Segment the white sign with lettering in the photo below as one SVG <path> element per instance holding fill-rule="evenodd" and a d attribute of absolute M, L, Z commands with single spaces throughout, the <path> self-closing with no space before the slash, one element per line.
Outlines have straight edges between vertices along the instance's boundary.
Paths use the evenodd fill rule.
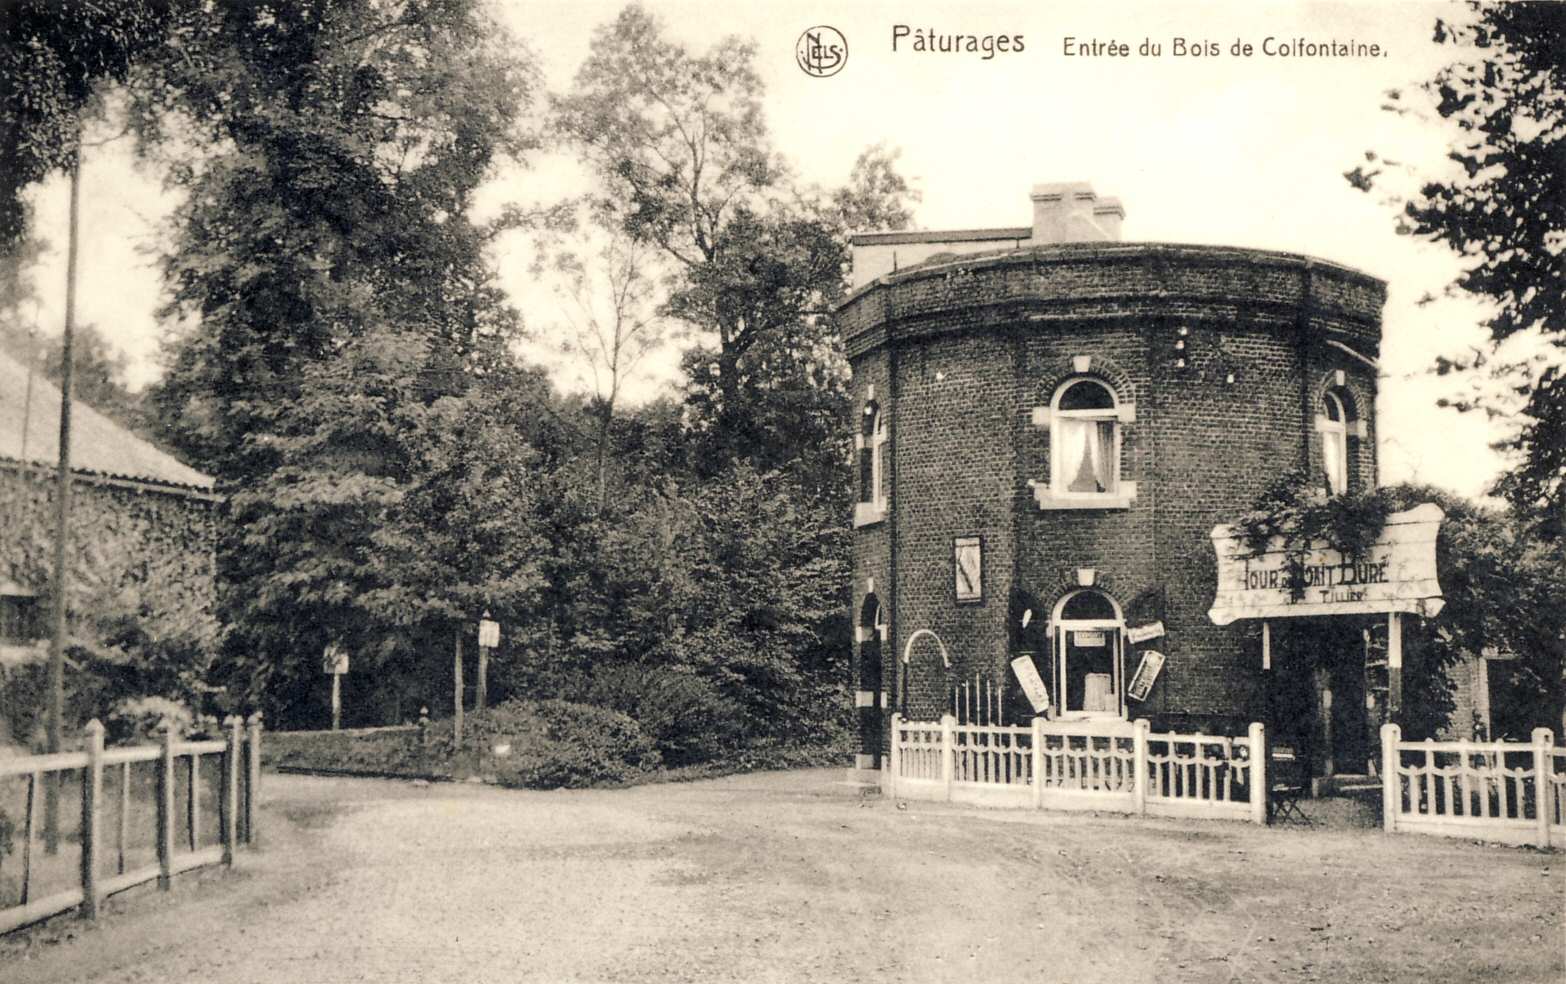
<path fill-rule="evenodd" d="M 1026 654 L 1014 658 L 1010 663 L 1024 693 L 1031 703 L 1036 714 L 1042 714 L 1049 706 L 1049 693 L 1039 674 L 1031 656 Z"/>
<path fill-rule="evenodd" d="M 1165 629 L 1161 620 L 1146 625 L 1127 628 L 1125 633 L 1126 639 L 1129 643 L 1136 644 L 1165 635 Z"/>
<path fill-rule="evenodd" d="M 1291 556 L 1276 539 L 1260 554 L 1254 554 L 1230 526 L 1217 526 L 1211 534 L 1218 560 L 1216 597 L 1208 615 L 1215 624 L 1226 625 L 1238 619 L 1399 612 L 1410 612 L 1433 618 L 1445 604 L 1437 575 L 1435 553 L 1437 533 L 1444 514 L 1438 505 L 1427 503 L 1412 509 L 1388 515 L 1381 537 L 1359 557 L 1348 557 L 1324 544 L 1313 544 L 1303 557 Z"/>
<path fill-rule="evenodd" d="M 1144 701 L 1150 692 L 1165 661 L 1164 655 L 1156 650 L 1148 650 L 1144 654 L 1127 690 L 1127 697 L 1139 701 Z"/>

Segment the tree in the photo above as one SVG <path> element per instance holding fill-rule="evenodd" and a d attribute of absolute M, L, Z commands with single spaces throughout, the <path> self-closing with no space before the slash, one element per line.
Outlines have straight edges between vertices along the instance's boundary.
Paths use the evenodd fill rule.
<path fill-rule="evenodd" d="M 569 94 L 554 100 L 555 127 L 581 153 L 603 183 L 604 206 L 633 238 L 652 244 L 675 265 L 668 292 L 667 312 L 714 340 L 709 354 L 686 359 L 698 411 L 710 414 L 706 470 L 713 475 L 735 457 L 750 460 L 775 448 L 755 426 L 758 397 L 774 390 L 792 392 L 810 380 L 798 371 L 818 342 L 831 342 L 830 310 L 843 289 L 847 252 L 841 223 L 845 216 L 874 221 L 906 221 L 909 190 L 891 167 L 894 156 L 881 149 L 861 160 L 851 192 L 834 198 L 798 188 L 787 166 L 771 147 L 762 109 L 763 85 L 754 65 L 755 42 L 727 37 L 699 56 L 664 36 L 660 23 L 635 3 L 597 33 Z M 785 443 L 782 458 L 797 454 L 813 434 Z"/>
<path fill-rule="evenodd" d="M 595 210 L 587 223 L 573 222 L 572 234 L 567 239 L 549 238 L 534 260 L 534 275 L 554 275 L 554 290 L 569 331 L 562 340 L 562 349 L 586 365 L 593 383 L 592 414 L 597 421 L 596 463 L 598 508 L 602 510 L 607 490 L 607 470 L 611 435 L 624 386 L 648 355 L 663 346 L 673 333 L 658 312 L 656 257 L 647 245 L 636 241 L 600 210 Z"/>
<path fill-rule="evenodd" d="M 1519 507 L 1542 510 L 1552 518 L 1547 531 L 1558 537 L 1566 520 L 1566 384 L 1561 355 L 1566 346 L 1566 145 L 1566 5 L 1522 2 L 1469 4 L 1474 15 L 1468 22 L 1436 21 L 1434 40 L 1454 47 L 1455 59 L 1419 88 L 1457 133 L 1448 156 L 1460 170 L 1428 180 L 1403 203 L 1398 230 L 1444 244 L 1465 259 L 1465 267 L 1451 288 L 1489 300 L 1494 308 L 1486 324 L 1496 362 L 1484 356 L 1439 360 L 1438 372 L 1485 370 L 1495 388 L 1455 402 L 1458 409 L 1517 410 L 1518 426 L 1498 447 L 1511 453 L 1517 467 L 1497 484 L 1497 491 Z M 1370 152 L 1367 161 L 1344 175 L 1356 187 L 1368 191 L 1386 167 L 1402 168 Z M 1405 93 L 1392 91 L 1385 108 L 1399 114 L 1415 111 Z"/>
<path fill-rule="evenodd" d="M 477 0 L 346 1 L 232 5 L 180 25 L 173 56 L 144 64 L 132 82 L 132 115 L 148 148 L 173 147 L 170 177 L 186 191 L 163 270 L 172 297 L 163 317 L 186 327 L 168 353 L 168 372 L 153 398 L 162 426 L 227 492 L 228 527 L 219 547 L 222 610 L 233 625 L 234 686 L 280 710 L 302 706 L 320 649 L 330 635 L 348 643 L 365 662 L 419 676 L 419 653 L 491 606 L 510 604 L 529 576 L 518 548 L 473 549 L 493 522 L 515 522 L 517 543 L 526 543 L 528 510 L 480 493 L 516 488 L 530 417 L 496 388 L 518 377 L 511 350 L 520 322 L 499 291 L 486 250 L 497 230 L 471 220 L 472 197 L 497 157 L 522 157 L 535 143 L 518 122 L 538 83 L 527 53 L 483 14 Z M 506 425 L 481 426 L 493 414 Z"/>
<path fill-rule="evenodd" d="M 198 5 L 188 0 L 122 0 L 110 3 L 81 3 L 70 6 L 67 17 L 53 0 L 15 0 L 0 6 L 0 247 L 9 247 L 25 234 L 27 217 L 21 191 L 54 171 L 69 171 L 77 156 L 80 115 L 93 100 L 99 84 L 108 81 L 125 82 L 136 60 L 163 44 L 171 26 L 179 17 L 197 12 Z"/>

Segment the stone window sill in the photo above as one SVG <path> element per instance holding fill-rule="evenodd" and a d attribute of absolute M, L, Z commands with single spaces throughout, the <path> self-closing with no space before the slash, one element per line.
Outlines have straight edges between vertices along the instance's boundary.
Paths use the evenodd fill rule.
<path fill-rule="evenodd" d="M 1034 496 L 1040 510 L 1125 510 L 1130 508 L 1136 497 L 1136 483 L 1124 482 L 1116 493 L 1112 494 L 1088 496 L 1084 495 L 1065 496 L 1054 494 L 1047 485 L 1037 484 L 1033 487 Z"/>
<path fill-rule="evenodd" d="M 880 523 L 886 518 L 886 503 L 861 502 L 854 505 L 853 526 L 859 528 Z"/>

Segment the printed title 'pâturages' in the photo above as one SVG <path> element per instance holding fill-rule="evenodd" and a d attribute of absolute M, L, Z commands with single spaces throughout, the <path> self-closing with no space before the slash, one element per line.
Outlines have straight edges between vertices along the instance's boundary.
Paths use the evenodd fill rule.
<path fill-rule="evenodd" d="M 956 33 L 940 33 L 932 29 L 922 28 L 912 28 L 903 24 L 897 24 L 892 26 L 892 49 L 895 54 L 906 49 L 919 53 L 967 53 L 980 54 L 983 60 L 990 60 L 998 54 L 1019 53 L 1025 51 L 1025 41 L 1023 35 L 975 35 Z"/>

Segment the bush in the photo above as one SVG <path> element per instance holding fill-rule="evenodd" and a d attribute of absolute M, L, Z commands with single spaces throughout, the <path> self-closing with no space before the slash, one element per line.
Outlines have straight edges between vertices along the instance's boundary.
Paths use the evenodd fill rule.
<path fill-rule="evenodd" d="M 512 700 L 474 717 L 485 721 L 474 733 L 474 739 L 486 741 L 486 747 L 510 743 L 509 753 L 497 760 L 496 778 L 502 785 L 531 788 L 582 788 L 595 785 L 623 783 L 659 766 L 661 759 L 659 751 L 633 718 L 616 711 L 558 700 L 534 702 Z"/>
<path fill-rule="evenodd" d="M 153 696 L 123 699 L 115 703 L 106 719 L 106 741 L 110 744 L 144 744 L 160 741 L 165 727 L 173 729 L 178 738 L 191 733 L 196 723 L 196 716 L 184 704 L 166 698 Z"/>
<path fill-rule="evenodd" d="M 444 737 L 437 737 L 436 725 L 431 725 L 431 748 L 427 751 L 422 745 L 417 727 L 394 728 L 369 732 L 266 732 L 262 745 L 263 764 L 270 767 L 286 767 L 408 777 L 444 776 L 451 775 L 449 722 L 445 722 Z"/>
<path fill-rule="evenodd" d="M 611 708 L 633 718 L 654 741 L 665 763 L 675 767 L 714 759 L 733 746 L 742 731 L 738 710 L 707 681 L 688 673 L 623 664 L 596 668 L 586 693 L 587 701 L 597 706 Z"/>

